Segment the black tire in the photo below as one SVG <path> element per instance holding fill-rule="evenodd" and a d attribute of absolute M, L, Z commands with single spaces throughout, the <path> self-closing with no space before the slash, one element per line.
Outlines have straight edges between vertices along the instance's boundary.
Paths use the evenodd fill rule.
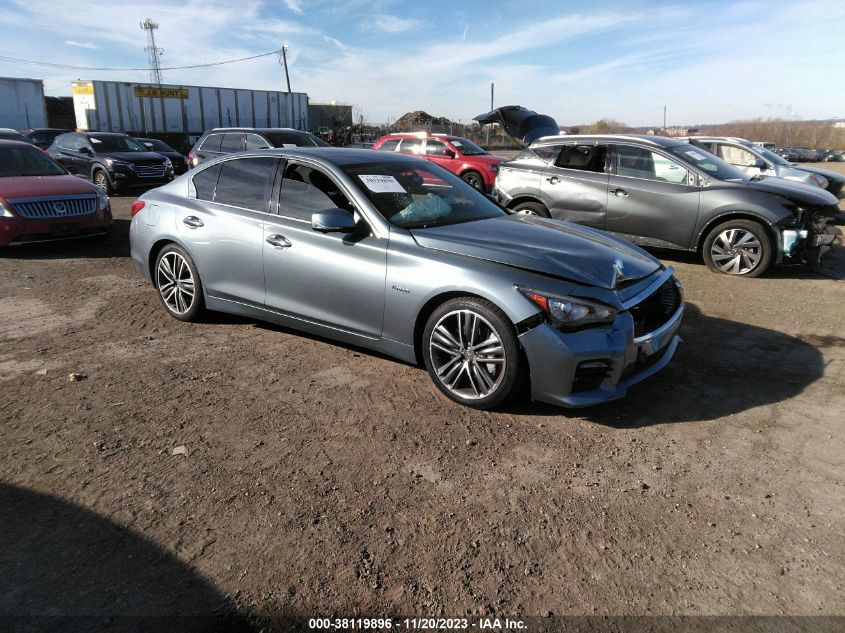
<path fill-rule="evenodd" d="M 474 188 L 482 192 L 486 190 L 485 184 L 483 178 L 479 172 L 473 171 L 467 171 L 461 175 L 461 178 L 468 184 Z"/>
<path fill-rule="evenodd" d="M 423 333 L 422 352 L 424 363 L 434 383 L 447 397 L 465 406 L 480 409 L 490 409 L 502 404 L 514 394 L 518 385 L 520 372 L 520 352 L 514 327 L 505 314 L 492 302 L 472 297 L 459 297 L 442 303 L 429 317 Z"/>
<path fill-rule="evenodd" d="M 153 272 L 154 284 L 160 301 L 170 315 L 179 320 L 189 322 L 197 322 L 201 320 L 205 312 L 205 308 L 202 283 L 197 269 L 191 258 L 182 248 L 175 244 L 168 244 L 158 254 Z M 190 304 L 186 303 L 186 296 L 189 291 L 189 280 L 194 289 Z M 167 273 L 168 265 L 171 275 Z M 183 283 L 173 283 L 177 280 Z"/>
<path fill-rule="evenodd" d="M 92 180 L 95 185 L 104 189 L 107 195 L 111 196 L 114 192 L 114 188 L 106 171 L 102 169 L 95 169 L 92 176 Z"/>
<path fill-rule="evenodd" d="M 524 202 L 515 206 L 512 210 L 515 213 L 550 218 L 550 214 L 547 208 L 541 202 Z"/>
<path fill-rule="evenodd" d="M 703 259 L 710 270 L 716 272 L 733 276 L 750 277 L 759 277 L 771 266 L 773 259 L 773 249 L 772 240 L 764 225 L 754 221 L 737 219 L 725 222 L 712 229 L 705 239 L 702 250 Z"/>

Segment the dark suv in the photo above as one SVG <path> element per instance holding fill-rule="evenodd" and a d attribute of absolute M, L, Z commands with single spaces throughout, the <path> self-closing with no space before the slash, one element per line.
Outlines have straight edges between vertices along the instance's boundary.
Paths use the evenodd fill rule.
<path fill-rule="evenodd" d="M 174 172 L 170 160 L 160 154 L 148 151 L 127 135 L 115 133 L 69 133 L 58 136 L 48 150 L 49 154 L 70 171 L 93 182 L 110 194 L 118 190 L 159 186 L 173 180 Z"/>
<path fill-rule="evenodd" d="M 237 152 L 273 148 L 306 147 L 328 146 L 326 143 L 311 133 L 289 128 L 216 128 L 203 134 L 188 155 L 189 167 L 195 167 L 204 162 L 218 157 Z"/>

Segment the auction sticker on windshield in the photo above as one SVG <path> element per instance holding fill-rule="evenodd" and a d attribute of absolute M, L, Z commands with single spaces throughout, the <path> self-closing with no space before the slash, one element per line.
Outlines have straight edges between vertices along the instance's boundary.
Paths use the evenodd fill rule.
<path fill-rule="evenodd" d="M 400 183 L 392 176 L 386 175 L 359 175 L 360 180 L 366 185 L 369 190 L 375 193 L 407 193 Z"/>
<path fill-rule="evenodd" d="M 694 150 L 688 150 L 684 152 L 689 156 L 697 160 L 706 160 L 706 156 Z"/>

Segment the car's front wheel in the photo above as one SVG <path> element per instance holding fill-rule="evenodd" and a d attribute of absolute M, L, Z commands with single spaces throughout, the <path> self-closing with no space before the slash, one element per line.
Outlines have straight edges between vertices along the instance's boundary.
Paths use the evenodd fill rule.
<path fill-rule="evenodd" d="M 461 175 L 461 177 L 466 183 L 470 185 L 477 190 L 484 191 L 485 187 L 484 181 L 482 177 L 478 172 L 472 171 L 468 171 Z"/>
<path fill-rule="evenodd" d="M 772 262 L 773 254 L 772 241 L 763 225 L 753 221 L 737 219 L 728 221 L 717 226 L 708 234 L 703 246 L 703 257 L 708 267 L 713 271 L 735 276 L 756 277 L 764 273 Z"/>
<path fill-rule="evenodd" d="M 169 244 L 160 251 L 156 260 L 155 273 L 155 284 L 160 300 L 170 315 L 182 321 L 194 322 L 200 320 L 205 308 L 201 281 L 195 265 L 190 257 L 182 248 L 175 244 Z"/>
<path fill-rule="evenodd" d="M 446 396 L 459 403 L 473 408 L 488 409 L 502 404 L 513 394 L 517 386 L 519 371 L 519 349 L 514 328 L 505 314 L 491 302 L 473 297 L 460 297 L 446 302 L 433 311 L 427 322 L 423 333 L 424 363 L 434 383 Z"/>
<path fill-rule="evenodd" d="M 114 190 L 110 180 L 106 172 L 102 169 L 98 169 L 94 172 L 93 179 L 93 183 L 98 187 L 104 190 L 107 195 L 113 195 Z"/>

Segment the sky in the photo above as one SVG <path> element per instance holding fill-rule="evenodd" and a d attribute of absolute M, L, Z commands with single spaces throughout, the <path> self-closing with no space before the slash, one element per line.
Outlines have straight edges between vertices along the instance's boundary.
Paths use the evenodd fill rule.
<path fill-rule="evenodd" d="M 307 92 L 312 101 L 353 104 L 369 123 L 381 123 L 417 109 L 465 123 L 490 108 L 490 82 L 495 82 L 495 105 L 521 105 L 554 117 L 563 126 L 610 118 L 636 126 L 661 125 L 666 105 L 668 125 L 689 125 L 757 118 L 845 118 L 845 4 L 843 0 L 661 1 L 436 0 L 405 2 L 397 0 L 143 0 L 75 0 L 0 0 L 0 56 L 77 66 L 147 68 L 146 37 L 138 24 L 147 17 L 160 24 L 156 34 L 163 67 L 215 62 L 268 52 L 287 44 L 292 90 Z M 284 72 L 275 55 L 206 69 L 164 70 L 164 83 L 276 90 L 285 90 Z M 0 60 L 0 76 L 43 78 L 47 95 L 69 95 L 72 79 L 148 81 L 149 72 L 62 70 Z"/>

